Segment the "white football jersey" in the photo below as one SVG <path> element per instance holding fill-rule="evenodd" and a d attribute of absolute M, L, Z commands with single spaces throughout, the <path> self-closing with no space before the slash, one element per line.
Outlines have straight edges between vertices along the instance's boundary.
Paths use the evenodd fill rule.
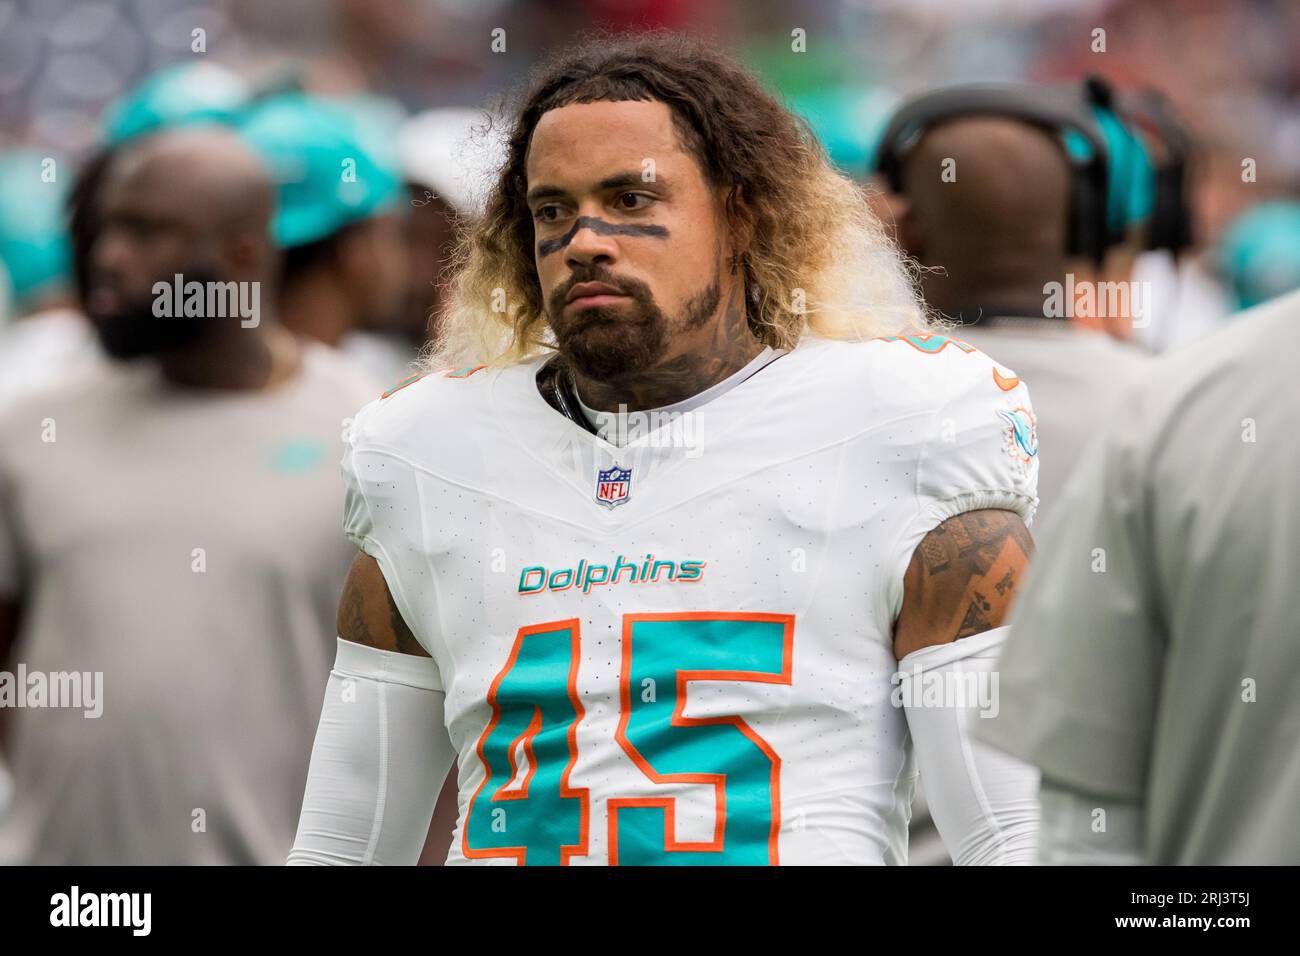
<path fill-rule="evenodd" d="M 498 371 L 465 369 L 425 375 L 391 391 L 357 415 L 345 457 L 347 535 L 380 564 L 398 609 L 437 665 L 445 692 L 446 731 L 459 755 L 459 819 L 448 863 L 629 864 L 904 863 L 914 772 L 903 710 L 893 706 L 892 626 L 901 605 L 903 574 L 921 537 L 953 514 L 981 508 L 1011 509 L 1029 521 L 1036 503 L 1037 443 L 1026 386 L 973 347 L 936 334 L 850 343 L 810 339 L 715 399 L 620 449 L 550 408 L 535 385 L 542 359 Z"/>

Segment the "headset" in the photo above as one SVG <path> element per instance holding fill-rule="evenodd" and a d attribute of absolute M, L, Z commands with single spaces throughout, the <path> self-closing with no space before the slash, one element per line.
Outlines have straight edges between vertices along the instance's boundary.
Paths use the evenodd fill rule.
<path fill-rule="evenodd" d="M 1122 238 L 1109 219 L 1108 143 L 1093 108 L 1093 103 L 1074 86 L 1038 86 L 1026 84 L 990 83 L 946 88 L 923 94 L 903 104 L 895 113 L 885 131 L 876 160 L 876 171 L 884 176 L 893 192 L 904 192 L 903 168 L 906 157 L 928 130 L 948 120 L 973 116 L 999 116 L 1021 120 L 1062 138 L 1071 171 L 1071 198 L 1068 237 L 1069 254 L 1086 256 L 1101 264 L 1108 249 Z M 1099 78 L 1090 78 L 1101 89 L 1107 89 Z M 1069 148 L 1071 139 L 1084 149 Z"/>
<path fill-rule="evenodd" d="M 1154 173 L 1154 205 L 1151 216 L 1147 247 L 1154 250 L 1165 249 L 1176 255 L 1193 244 L 1195 235 L 1187 171 L 1194 147 L 1191 137 L 1179 120 L 1167 98 L 1157 90 L 1147 89 L 1120 95 L 1116 104 L 1118 111 L 1132 126 L 1145 132 L 1163 145 L 1165 154 Z"/>

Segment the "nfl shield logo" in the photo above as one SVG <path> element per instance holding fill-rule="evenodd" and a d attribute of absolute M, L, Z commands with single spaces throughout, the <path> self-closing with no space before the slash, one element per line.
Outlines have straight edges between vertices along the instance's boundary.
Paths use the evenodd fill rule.
<path fill-rule="evenodd" d="M 611 509 L 626 502 L 630 495 L 631 468 L 625 469 L 618 466 L 598 471 L 595 497 L 598 503 L 604 504 Z"/>

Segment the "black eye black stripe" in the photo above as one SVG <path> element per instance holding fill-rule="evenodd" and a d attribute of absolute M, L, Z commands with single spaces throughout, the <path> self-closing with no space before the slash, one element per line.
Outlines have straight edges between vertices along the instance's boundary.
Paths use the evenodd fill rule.
<path fill-rule="evenodd" d="M 623 235 L 665 238 L 669 235 L 666 227 L 655 225 L 613 224 L 595 217 L 578 217 L 568 232 L 558 238 L 543 240 L 538 243 L 539 254 L 544 258 L 566 247 L 581 228 L 590 228 L 602 235 Z"/>

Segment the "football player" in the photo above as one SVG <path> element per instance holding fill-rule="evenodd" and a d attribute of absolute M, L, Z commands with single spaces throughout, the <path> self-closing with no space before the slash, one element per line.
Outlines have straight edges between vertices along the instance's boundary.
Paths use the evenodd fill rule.
<path fill-rule="evenodd" d="M 1025 526 L 1034 509 L 1038 450 L 1027 390 L 1012 371 L 929 326 L 904 264 L 852 183 L 834 171 L 810 133 L 736 64 L 694 39 L 646 35 L 586 43 L 544 65 L 517 110 L 505 162 L 483 218 L 467 236 L 444 319 L 444 341 L 425 371 L 360 412 L 345 453 L 346 533 L 361 548 L 340 603 L 338 644 L 290 864 L 414 863 L 444 776 L 458 762 L 460 814 L 448 863 L 549 864 L 905 863 L 909 804 L 918 766 L 929 782 L 935 819 L 957 863 L 1029 862 L 1036 828 L 1035 771 L 968 738 L 975 705 L 948 692 L 968 679 L 986 685 L 1032 544 Z"/>

